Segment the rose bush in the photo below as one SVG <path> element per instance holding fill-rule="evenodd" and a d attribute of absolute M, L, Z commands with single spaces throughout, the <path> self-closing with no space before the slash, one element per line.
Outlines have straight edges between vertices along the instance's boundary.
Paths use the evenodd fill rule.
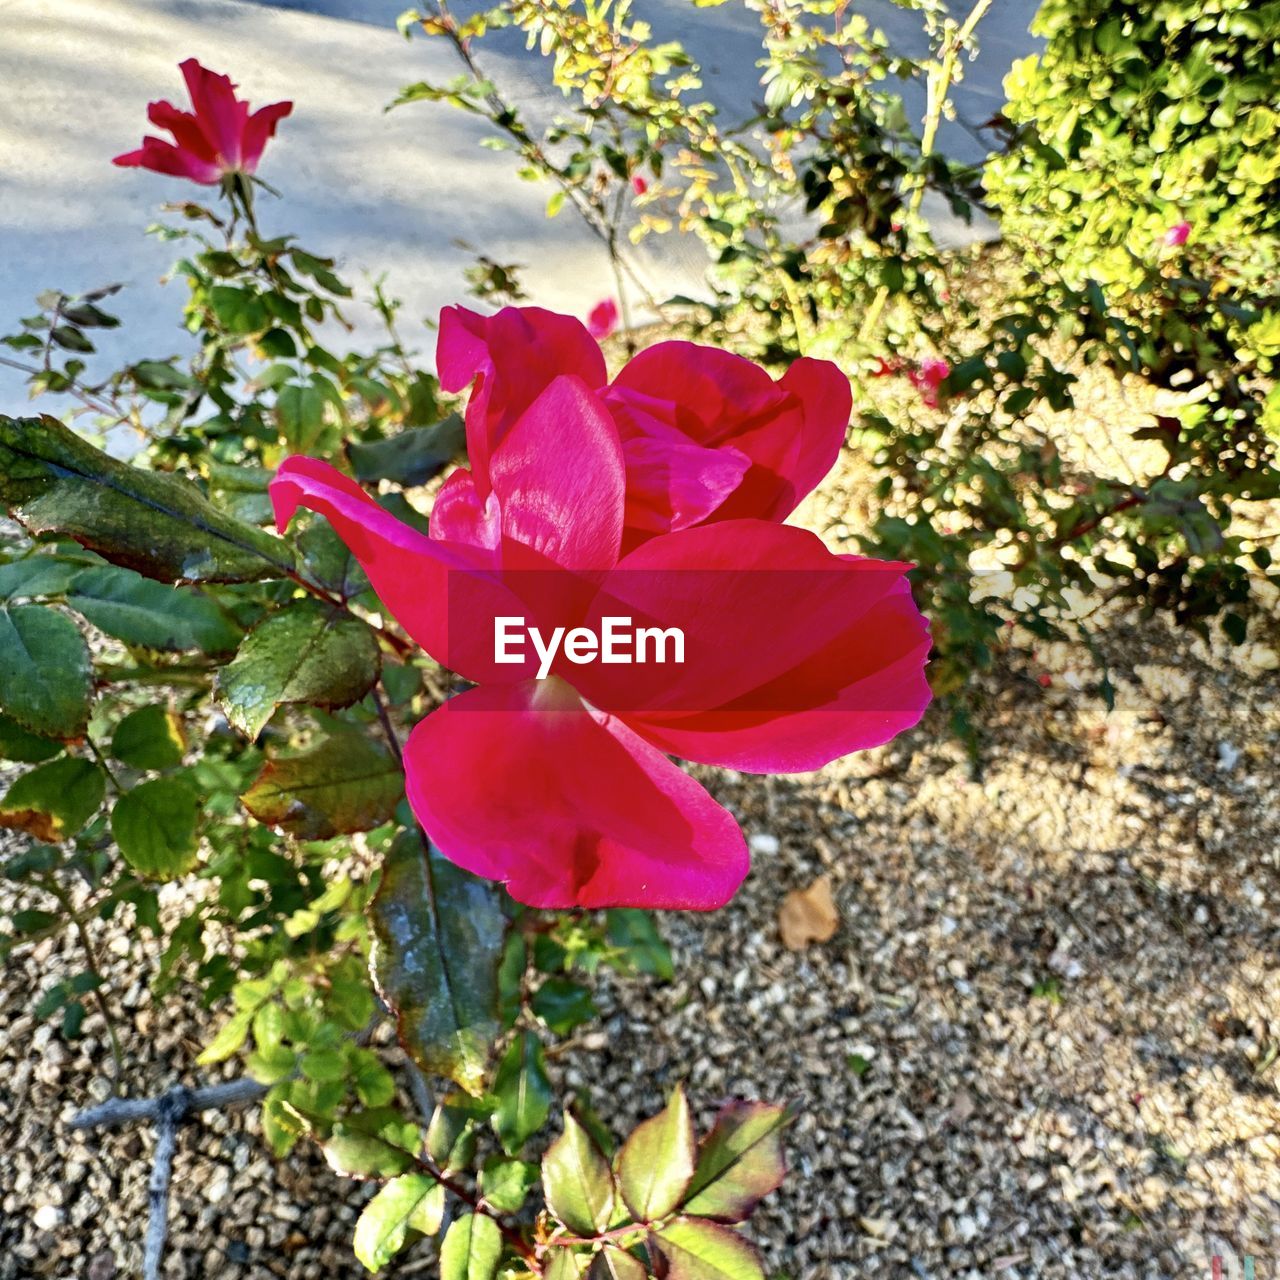
<path fill-rule="evenodd" d="M 183 242 L 184 325 L 199 341 L 191 358 L 154 358 L 93 377 L 94 332 L 114 326 L 109 290 L 51 295 L 3 341 L 34 391 L 76 402 L 76 430 L 53 417 L 0 418 L 0 498 L 15 522 L 0 555 L 0 755 L 20 768 L 0 801 L 0 823 L 31 839 L 2 869 L 18 898 L 1 943 L 4 956 L 69 928 L 84 945 L 84 968 L 41 992 L 36 1013 L 112 1038 L 117 1089 L 137 1086 L 92 941 L 96 919 L 160 940 L 154 995 L 189 980 L 224 1014 L 197 1065 L 241 1060 L 274 1152 L 313 1140 L 339 1174 L 380 1183 L 354 1229 L 355 1255 L 375 1270 L 422 1236 L 438 1235 L 441 1276 L 764 1276 L 757 1254 L 735 1228 L 782 1179 L 783 1106 L 730 1102 L 700 1142 L 682 1089 L 619 1146 L 582 1100 L 570 1100 L 556 1141 L 540 1139 L 553 1107 L 545 1045 L 596 1017 L 589 977 L 601 966 L 669 978 L 672 960 L 644 907 L 707 909 L 727 901 L 747 870 L 746 845 L 733 817 L 667 755 L 758 771 L 803 770 L 894 736 L 925 710 L 928 632 L 906 585 L 907 566 L 832 554 L 815 535 L 780 523 L 831 466 L 848 424 L 849 380 L 831 363 L 801 359 L 777 380 L 751 362 L 704 345 L 660 343 L 609 379 L 601 349 L 581 322 L 538 310 L 446 311 L 440 331 L 440 385 L 399 341 L 393 302 L 375 292 L 388 337 L 375 352 L 335 351 L 320 334 L 351 295 L 329 260 L 262 230 L 255 207 L 258 162 L 288 102 L 250 113 L 227 77 L 184 62 L 194 112 L 153 103 L 148 116 L 175 138 L 117 158 L 218 190 L 217 206 L 182 201 L 160 234 Z M 561 634 L 621 612 L 688 636 L 688 661 L 673 669 L 587 667 L 559 651 L 547 671 L 497 661 L 494 621 L 514 616 Z M 384 1051 L 391 1023 L 411 1065 L 398 1079 Z M 99 447 L 108 434 L 137 448 L 128 463 Z M 172 1138 L 178 1101 L 151 1107 Z M 478 686 L 451 696 L 446 665 Z M 473 384 L 463 420 L 449 396 Z M 160 888 L 183 885 L 162 912 Z"/>

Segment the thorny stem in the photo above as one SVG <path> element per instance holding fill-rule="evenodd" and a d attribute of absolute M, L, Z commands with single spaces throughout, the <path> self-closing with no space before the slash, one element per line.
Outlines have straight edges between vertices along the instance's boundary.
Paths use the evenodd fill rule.
<path fill-rule="evenodd" d="M 1146 501 L 1146 494 L 1135 492 L 1110 507 L 1080 522 L 1067 531 L 1045 542 L 1040 542 L 1030 549 L 1012 566 L 1012 570 L 1016 571 L 1029 567 L 1036 555 L 1071 543 L 1096 529 L 1105 521 Z"/>
<path fill-rule="evenodd" d="M 420 1168 L 447 1190 L 453 1193 L 473 1211 L 493 1220 L 504 1238 L 527 1262 L 537 1263 L 536 1253 L 518 1232 L 509 1226 L 502 1217 L 485 1202 L 483 1197 L 475 1194 L 449 1177 L 428 1156 L 421 1155 L 414 1157 Z M 379 688 L 375 685 L 371 695 L 388 744 L 398 762 L 403 766 L 403 754 L 397 733 Z M 437 910 L 431 878 L 429 873 L 425 878 L 431 913 L 434 917 Z M 418 825 L 423 859 L 430 859 L 429 844 L 425 831 Z M 426 1087 L 417 1068 L 411 1065 L 416 1077 L 415 1097 Z"/>
<path fill-rule="evenodd" d="M 632 1222 L 592 1237 L 564 1236 L 557 1235 L 545 1243 L 544 1248 L 552 1246 L 558 1247 L 585 1246 L 622 1238 L 641 1232 L 647 1231 L 652 1224 Z"/>
<path fill-rule="evenodd" d="M 590 230 L 605 246 L 618 284 L 620 309 L 626 314 L 626 305 L 621 284 L 622 276 L 628 277 L 651 309 L 661 314 L 661 307 L 628 261 L 618 250 L 616 227 L 607 214 L 566 177 L 537 141 L 519 121 L 516 111 L 494 87 L 486 95 L 490 122 L 518 143 L 527 157 L 551 177 L 566 195 Z M 428 8 L 467 70 L 477 82 L 488 82 L 470 49 L 468 40 L 462 37 L 446 0 L 435 0 Z"/>
<path fill-rule="evenodd" d="M 928 103 L 920 147 L 920 155 L 922 162 L 932 154 L 941 120 L 955 73 L 960 54 L 979 22 L 991 5 L 992 0 L 978 0 L 967 18 L 946 43 L 942 62 L 936 76 L 930 76 L 928 86 Z M 875 329 L 889 296 L 888 286 L 881 286 L 872 302 L 860 330 L 859 339 L 865 342 Z M 927 186 L 925 175 L 921 173 L 908 205 L 910 215 L 918 214 Z"/>
<path fill-rule="evenodd" d="M 105 400 L 96 399 L 97 393 L 82 386 L 78 380 L 72 379 L 64 391 L 82 402 L 86 407 L 122 423 L 130 420 L 130 415 L 118 405 L 113 406 Z M 38 367 L 0 355 L 0 364 L 31 376 L 38 376 L 48 371 Z"/>
<path fill-rule="evenodd" d="M 99 747 L 90 734 L 86 733 L 85 740 L 93 756 L 103 771 L 117 794 L 123 794 L 124 789 Z"/>

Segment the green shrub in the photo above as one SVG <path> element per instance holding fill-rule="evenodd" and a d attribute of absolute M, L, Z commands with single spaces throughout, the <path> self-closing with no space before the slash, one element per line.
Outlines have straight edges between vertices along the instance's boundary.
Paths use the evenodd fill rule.
<path fill-rule="evenodd" d="M 1087 278 L 1141 289 L 1149 263 L 1172 255 L 1164 237 L 1178 223 L 1190 223 L 1189 251 L 1202 260 L 1212 258 L 1217 280 L 1258 280 L 1274 269 L 1280 218 L 1280 4 L 1275 0 L 1175 0 L 1135 3 L 1122 0 L 1044 0 L 1032 29 L 1048 41 L 1043 53 L 1018 61 L 1006 80 L 1006 118 L 1017 131 L 1017 145 L 989 165 L 985 178 L 1007 236 L 1044 248 L 1077 285 Z"/>

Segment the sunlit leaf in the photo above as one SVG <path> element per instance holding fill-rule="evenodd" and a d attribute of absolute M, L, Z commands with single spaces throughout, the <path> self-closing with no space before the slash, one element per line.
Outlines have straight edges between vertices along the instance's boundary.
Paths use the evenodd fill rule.
<path fill-rule="evenodd" d="M 502 1237 L 497 1224 L 490 1218 L 482 1214 L 464 1213 L 450 1227 L 441 1246 L 439 1273 L 440 1280 L 492 1280 L 496 1276 L 502 1250 Z"/>
<path fill-rule="evenodd" d="M 681 1208 L 685 1213 L 730 1222 L 741 1222 L 751 1214 L 761 1199 L 780 1185 L 786 1172 L 781 1136 L 791 1117 L 786 1107 L 754 1102 L 732 1102 L 722 1109 L 710 1134 L 702 1141 L 693 1178 Z"/>
<path fill-rule="evenodd" d="M 530 1191 L 538 1183 L 538 1165 L 521 1160 L 493 1156 L 485 1161 L 482 1179 L 482 1192 L 486 1201 L 492 1208 L 504 1213 L 517 1213 L 523 1205 Z"/>
<path fill-rule="evenodd" d="M 16 779 L 0 803 L 0 826 L 20 829 L 44 841 L 63 841 L 76 834 L 99 809 L 105 794 L 105 778 L 100 768 L 89 759 L 68 756 L 40 765 Z"/>
<path fill-rule="evenodd" d="M 353 1247 L 357 1259 L 372 1272 L 388 1264 L 403 1246 L 413 1218 L 425 1199 L 439 1186 L 428 1174 L 415 1172 L 396 1177 L 385 1185 L 366 1205 L 357 1222 L 354 1234 Z"/>
<path fill-rule="evenodd" d="M 696 1156 L 693 1124 L 683 1087 L 677 1086 L 666 1108 L 657 1115 L 639 1125 L 626 1140 L 618 1156 L 618 1180 L 623 1199 L 634 1218 L 641 1222 L 654 1221 L 670 1213 L 680 1204 L 693 1176 Z"/>
<path fill-rule="evenodd" d="M 697 1218 L 680 1218 L 662 1228 L 651 1237 L 667 1264 L 665 1280 L 765 1280 L 765 1274 L 754 1247 L 731 1227 Z"/>
<path fill-rule="evenodd" d="M 326 1160 L 335 1171 L 349 1177 L 385 1179 L 408 1171 L 415 1163 L 415 1155 L 423 1143 L 420 1128 L 390 1108 L 378 1108 L 352 1114 L 335 1123 L 330 1137 L 323 1146 Z"/>
<path fill-rule="evenodd" d="M 378 646 L 370 628 L 352 615 L 309 599 L 300 600 L 270 615 L 245 637 L 232 661 L 219 671 L 215 689 L 232 725 L 254 740 L 280 704 L 301 704 L 329 708 L 346 707 L 363 697 L 375 683 L 379 668 Z"/>
<path fill-rule="evenodd" d="M 547 1150 L 542 1163 L 544 1191 L 549 1210 L 565 1226 L 580 1236 L 591 1236 L 607 1228 L 614 1202 L 614 1183 L 609 1164 L 592 1139 L 570 1113 L 565 1112 L 563 1132 Z"/>
<path fill-rule="evenodd" d="M 593 1259 L 588 1274 L 589 1280 L 644 1280 L 649 1273 L 643 1263 L 629 1253 L 612 1246 L 606 1246 Z"/>
<path fill-rule="evenodd" d="M 240 798 L 248 811 L 259 820 L 305 840 L 320 840 L 371 829 L 390 819 L 403 792 L 403 775 L 399 765 L 386 749 L 359 732 L 351 731 L 328 736 L 306 751 L 270 760 L 247 792 Z"/>

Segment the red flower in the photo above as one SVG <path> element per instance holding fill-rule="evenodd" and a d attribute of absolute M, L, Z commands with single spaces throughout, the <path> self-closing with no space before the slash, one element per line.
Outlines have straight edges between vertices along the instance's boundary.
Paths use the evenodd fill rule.
<path fill-rule="evenodd" d="M 735 820 L 664 753 L 755 772 L 809 771 L 851 751 L 882 743 L 917 721 L 930 698 L 924 671 L 930 638 L 907 588 L 906 566 L 833 555 L 808 531 L 757 520 L 732 520 L 655 536 L 623 555 L 627 470 L 624 441 L 603 394 L 578 373 L 556 377 L 521 404 L 485 456 L 483 491 L 480 468 L 453 472 L 437 496 L 427 536 L 398 521 L 333 466 L 309 458 L 288 458 L 270 485 L 281 529 L 301 505 L 324 514 L 363 566 L 386 607 L 434 658 L 478 685 L 436 709 L 412 731 L 405 753 L 407 795 L 417 816 L 447 858 L 478 875 L 504 882 L 515 899 L 537 907 L 604 906 L 711 909 L 729 900 L 749 868 L 746 844 Z M 519 620 L 550 637 L 557 627 L 603 633 L 607 620 L 625 614 L 683 632 L 682 661 L 666 666 L 583 664 L 566 644 L 555 654 L 499 656 L 499 626 Z M 536 346 L 513 350 L 501 339 L 488 352 L 512 377 L 482 376 L 475 393 L 491 410 L 523 400 L 543 355 Z M 564 323 L 543 313 L 544 332 Z"/>
<path fill-rule="evenodd" d="M 636 196 L 643 196 L 648 191 L 648 185 L 647 180 L 642 176 L 636 175 L 631 178 L 631 186 Z"/>
<path fill-rule="evenodd" d="M 278 122 L 292 112 L 292 102 L 279 102 L 250 113 L 248 104 L 235 98 L 235 87 L 228 77 L 214 73 L 192 58 L 180 64 L 195 113 L 184 112 L 165 100 L 148 104 L 148 117 L 152 124 L 173 134 L 174 142 L 147 135 L 140 149 L 115 157 L 112 163 L 126 167 L 138 167 L 208 185 L 217 184 L 226 173 L 255 173 L 267 141 L 274 135 Z"/>
<path fill-rule="evenodd" d="M 587 330 L 592 339 L 602 341 L 612 335 L 617 330 L 619 319 L 619 312 L 617 304 L 611 297 L 598 303 L 589 314 L 587 322 Z"/>
<path fill-rule="evenodd" d="M 454 393 L 475 382 L 467 413 L 468 454 L 482 495 L 487 495 L 486 459 L 523 411 L 558 374 L 579 376 L 607 405 L 621 439 L 627 476 L 624 546 L 628 550 L 649 537 L 713 520 L 753 517 L 782 521 L 830 470 L 845 439 L 853 400 L 847 377 L 831 362 L 800 358 L 777 382 L 752 362 L 717 349 L 682 341 L 661 342 L 635 356 L 609 385 L 600 348 L 578 321 L 536 308 L 507 308 L 488 318 L 461 307 L 448 307 L 441 313 L 437 360 L 442 387 Z"/>
<path fill-rule="evenodd" d="M 1192 230 L 1190 222 L 1182 221 L 1169 228 L 1163 236 L 1163 244 L 1167 247 L 1181 247 L 1186 243 Z"/>
<path fill-rule="evenodd" d="M 939 358 L 932 358 L 923 360 L 916 369 L 909 372 L 907 377 L 920 393 L 922 401 L 930 407 L 938 407 L 939 403 L 938 389 L 951 371 L 947 361 Z"/>

